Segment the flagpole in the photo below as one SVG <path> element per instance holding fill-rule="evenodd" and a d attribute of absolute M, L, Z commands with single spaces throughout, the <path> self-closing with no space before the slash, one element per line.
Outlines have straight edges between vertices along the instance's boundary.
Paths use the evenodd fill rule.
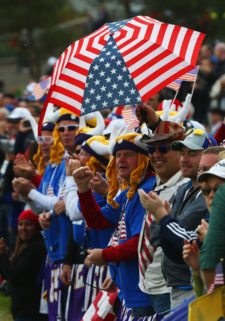
<path fill-rule="evenodd" d="M 173 104 L 176 99 L 180 88 L 176 91 L 176 92 L 173 99 L 172 100 L 171 105 L 170 103 L 170 108 L 171 108 Z"/>
<path fill-rule="evenodd" d="M 191 100 L 193 95 L 193 94 L 196 82 L 198 74 L 199 68 L 199 66 L 197 66 L 198 68 L 197 69 L 197 73 L 195 79 L 193 83 L 191 94 Z"/>

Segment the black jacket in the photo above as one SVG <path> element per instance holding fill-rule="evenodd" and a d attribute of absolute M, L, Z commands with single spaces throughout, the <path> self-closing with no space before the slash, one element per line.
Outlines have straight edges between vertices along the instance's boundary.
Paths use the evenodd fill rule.
<path fill-rule="evenodd" d="M 191 279 L 190 270 L 188 266 L 184 264 L 183 259 L 179 260 L 179 256 L 181 256 L 183 244 L 182 230 L 178 236 L 178 228 L 176 231 L 176 226 L 173 226 L 173 232 L 167 228 L 169 222 L 163 219 L 160 223 L 160 243 L 163 249 L 164 254 L 163 263 L 163 273 L 167 281 L 167 286 L 184 286 L 191 285 Z M 206 218 L 208 215 L 208 211 L 200 189 L 194 189 L 186 198 L 185 196 L 191 185 L 189 182 L 182 185 L 174 196 L 171 201 L 172 206 L 171 215 L 174 219 L 175 218 L 180 230 L 183 228 L 183 232 L 185 236 L 188 231 L 195 230 L 200 223 L 202 218 Z"/>
<path fill-rule="evenodd" d="M 23 316 L 38 316 L 39 309 L 40 305 L 41 285 L 41 281 L 42 277 L 41 273 L 44 267 L 46 252 L 44 244 L 42 239 L 38 239 L 28 243 L 26 247 L 12 262 L 9 259 L 9 253 L 3 254 L 0 255 L 0 272 L 4 278 L 8 279 L 9 289 L 9 293 L 11 297 L 12 301 L 12 312 L 14 317 Z"/>

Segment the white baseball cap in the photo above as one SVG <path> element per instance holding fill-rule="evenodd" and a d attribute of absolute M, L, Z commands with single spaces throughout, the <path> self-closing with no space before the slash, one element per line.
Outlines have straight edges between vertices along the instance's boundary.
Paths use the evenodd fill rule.
<path fill-rule="evenodd" d="M 225 159 L 222 159 L 210 168 L 209 170 L 202 173 L 198 176 L 198 182 L 206 181 L 205 180 L 209 177 L 207 176 L 212 175 L 220 178 L 225 180 Z"/>
<path fill-rule="evenodd" d="M 14 119 L 29 118 L 31 115 L 30 111 L 26 108 L 20 107 L 16 107 L 8 116 L 7 118 L 10 119 Z"/>

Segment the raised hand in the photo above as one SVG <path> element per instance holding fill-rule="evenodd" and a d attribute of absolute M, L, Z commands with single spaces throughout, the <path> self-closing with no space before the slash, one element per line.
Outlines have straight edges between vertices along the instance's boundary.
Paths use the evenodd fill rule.
<path fill-rule="evenodd" d="M 77 169 L 81 167 L 81 164 L 79 160 L 75 159 L 69 159 L 67 160 L 66 161 L 66 175 L 68 176 L 72 176 L 73 172 Z"/>
<path fill-rule="evenodd" d="M 200 251 L 199 249 L 196 241 L 193 241 L 192 244 L 187 240 L 184 240 L 183 253 L 183 259 L 186 263 L 186 264 L 190 266 L 194 271 L 199 272 L 200 268 L 199 261 Z"/>
<path fill-rule="evenodd" d="M 96 172 L 95 176 L 91 179 L 90 184 L 90 188 L 97 193 L 103 196 L 104 197 L 106 197 L 108 193 L 109 187 L 108 181 L 104 178 L 102 176 L 99 172 Z"/>
<path fill-rule="evenodd" d="M 34 186 L 32 184 L 28 179 L 21 177 L 17 178 L 14 178 L 12 182 L 12 184 L 14 191 L 22 196 L 22 197 L 27 198 L 30 191 Z"/>
<path fill-rule="evenodd" d="M 167 203 L 159 198 L 157 194 L 153 192 L 149 192 L 148 195 L 144 190 L 140 189 L 138 191 L 141 203 L 143 207 L 153 215 L 157 223 L 160 219 L 166 215 L 168 215 L 168 210 L 169 208 Z"/>
<path fill-rule="evenodd" d="M 79 192 L 83 193 L 87 191 L 89 189 L 89 185 L 91 180 L 93 177 L 94 176 L 92 171 L 88 168 L 90 167 L 84 166 L 86 167 L 81 167 L 73 172 L 73 176 L 76 183 L 78 187 Z"/>
<path fill-rule="evenodd" d="M 197 233 L 200 241 L 203 242 L 204 239 L 208 231 L 208 223 L 203 219 L 202 218 L 201 223 L 202 224 L 198 225 L 197 229 Z"/>
<path fill-rule="evenodd" d="M 136 115 L 141 124 L 144 123 L 146 123 L 147 126 L 153 127 L 157 124 L 159 120 L 159 116 L 156 113 L 154 109 L 150 106 L 146 104 L 142 104 L 141 106 L 137 106 L 136 111 Z"/>
<path fill-rule="evenodd" d="M 15 159 L 13 168 L 14 172 L 17 177 L 23 177 L 29 179 L 31 179 L 35 174 L 35 168 L 31 161 L 28 161 L 24 155 L 22 154 L 17 154 Z"/>

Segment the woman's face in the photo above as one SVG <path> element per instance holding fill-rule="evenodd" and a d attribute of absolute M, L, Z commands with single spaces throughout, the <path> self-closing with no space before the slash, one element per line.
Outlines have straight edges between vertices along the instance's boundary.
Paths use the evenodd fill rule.
<path fill-rule="evenodd" d="M 37 228 L 33 223 L 28 220 L 20 220 L 18 224 L 18 234 L 21 240 L 24 241 L 29 241 L 33 239 L 37 233 Z"/>

